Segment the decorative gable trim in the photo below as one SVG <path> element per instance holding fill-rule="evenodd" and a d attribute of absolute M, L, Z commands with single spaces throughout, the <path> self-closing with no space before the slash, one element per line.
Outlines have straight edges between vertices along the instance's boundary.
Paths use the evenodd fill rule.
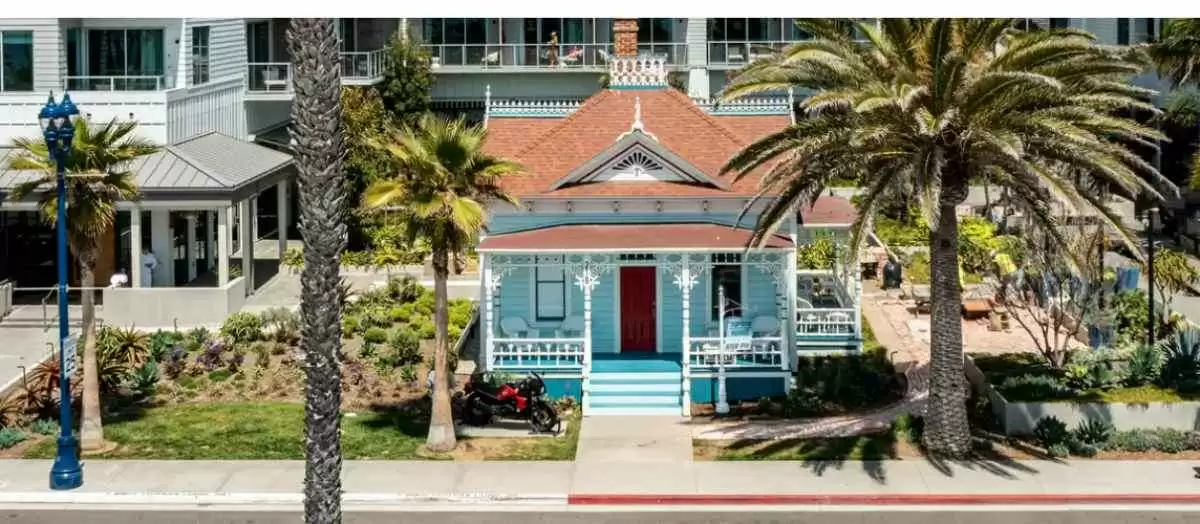
<path fill-rule="evenodd" d="M 551 191 L 575 184 L 608 181 L 657 181 L 680 182 L 706 185 L 725 190 L 729 189 L 727 183 L 709 176 L 683 158 L 663 146 L 651 137 L 639 132 L 628 133 L 607 149 L 599 153 L 591 160 L 572 171 L 553 185 Z"/>

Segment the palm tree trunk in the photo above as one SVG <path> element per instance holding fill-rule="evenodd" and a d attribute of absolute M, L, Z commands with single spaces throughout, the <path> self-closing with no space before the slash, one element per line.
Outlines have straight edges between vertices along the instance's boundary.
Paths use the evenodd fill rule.
<path fill-rule="evenodd" d="M 435 333 L 434 389 L 432 393 L 432 409 L 426 446 L 430 451 L 445 452 L 453 450 L 457 444 L 453 421 L 449 390 L 449 370 L 447 365 L 448 345 L 448 309 L 447 282 L 449 270 L 449 254 L 443 249 L 434 250 L 432 258 L 434 277 L 435 315 Z"/>
<path fill-rule="evenodd" d="M 924 444 L 931 454 L 952 458 L 961 458 L 970 453 L 970 429 L 967 415 L 961 311 L 961 290 L 958 275 L 958 227 L 954 204 L 965 199 L 966 187 L 964 182 L 962 188 L 944 188 L 946 192 L 961 193 L 962 199 L 955 199 L 953 194 L 944 194 L 941 204 L 939 225 L 930 233 L 931 269 L 931 336 L 930 391 L 925 420 Z"/>
<path fill-rule="evenodd" d="M 346 240 L 346 190 L 342 165 L 344 150 L 341 126 L 339 46 L 333 20 L 293 18 L 289 32 L 289 46 L 294 61 L 296 94 L 293 102 L 291 135 L 300 182 L 301 233 L 304 241 L 301 304 L 302 330 L 301 349 L 304 355 L 306 382 L 305 427 L 306 436 L 305 521 L 309 523 L 332 524 L 341 522 L 340 378 L 341 314 L 339 262 Z"/>
<path fill-rule="evenodd" d="M 84 352 L 82 361 L 83 381 L 80 444 L 81 449 L 85 451 L 99 451 L 105 448 L 100 393 L 100 382 L 98 372 L 95 305 L 93 289 L 95 285 L 95 248 L 87 248 L 78 258 L 82 291 L 81 303 L 82 313 Z"/>

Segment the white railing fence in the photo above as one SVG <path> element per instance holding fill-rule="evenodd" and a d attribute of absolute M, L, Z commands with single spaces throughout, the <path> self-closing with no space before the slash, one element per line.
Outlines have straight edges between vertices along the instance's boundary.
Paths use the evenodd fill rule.
<path fill-rule="evenodd" d="M 382 77 L 384 66 L 384 50 L 346 52 L 340 52 L 341 66 L 341 73 L 343 80 L 368 80 Z"/>
<path fill-rule="evenodd" d="M 64 77 L 65 84 L 68 91 L 160 91 L 169 87 L 165 77 L 145 75 L 146 76 L 68 76 Z"/>
<path fill-rule="evenodd" d="M 852 335 L 856 333 L 856 309 L 852 308 L 832 309 L 808 308 L 797 308 L 796 331 L 801 336 L 841 336 Z"/>
<path fill-rule="evenodd" d="M 490 355 L 494 369 L 515 369 L 532 367 L 545 368 L 581 368 L 585 362 L 585 338 L 493 338 Z"/>
<path fill-rule="evenodd" d="M 780 52 L 797 42 L 791 41 L 710 41 L 708 45 L 707 62 L 714 65 L 744 65 Z"/>
<path fill-rule="evenodd" d="M 14 282 L 10 280 L 0 281 L 0 321 L 12 312 L 13 306 Z"/>
<path fill-rule="evenodd" d="M 780 367 L 783 363 L 783 337 L 773 336 L 771 337 L 753 337 L 748 348 L 722 351 L 721 344 L 721 337 L 692 337 L 689 341 L 689 364 L 693 366 L 714 367 L 720 365 L 723 357 L 725 367 L 729 368 L 744 367 Z"/>

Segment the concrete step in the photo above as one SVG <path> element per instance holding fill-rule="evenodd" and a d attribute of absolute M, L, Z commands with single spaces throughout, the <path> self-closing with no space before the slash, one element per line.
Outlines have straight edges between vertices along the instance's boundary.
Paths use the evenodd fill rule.
<path fill-rule="evenodd" d="M 678 379 L 672 382 L 645 382 L 641 383 L 635 382 L 605 382 L 597 383 L 593 381 L 591 386 L 591 390 L 594 395 L 651 394 L 656 394 L 660 393 L 677 395 L 681 393 L 681 385 Z"/>
<path fill-rule="evenodd" d="M 681 406 L 655 406 L 651 407 L 643 406 L 592 406 L 584 410 L 584 416 L 679 416 L 682 412 Z"/>
<path fill-rule="evenodd" d="M 634 393 L 617 395 L 605 394 L 599 395 L 593 394 L 591 398 L 591 406 L 628 406 L 634 407 L 653 406 L 680 406 L 680 394 L 677 392 L 672 394 L 650 395 Z"/>

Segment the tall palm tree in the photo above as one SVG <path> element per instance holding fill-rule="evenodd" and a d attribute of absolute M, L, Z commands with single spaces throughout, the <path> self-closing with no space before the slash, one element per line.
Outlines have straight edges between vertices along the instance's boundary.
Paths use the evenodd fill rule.
<path fill-rule="evenodd" d="M 503 191 L 499 184 L 501 176 L 520 172 L 520 165 L 485 154 L 481 149 L 487 132 L 482 127 L 467 125 L 463 119 L 450 120 L 426 114 L 415 127 L 406 127 L 394 132 L 389 142 L 376 144 L 394 157 L 400 168 L 394 178 L 376 181 L 363 194 L 363 207 L 367 210 L 391 210 L 393 220 L 403 225 L 410 244 L 420 238 L 431 246 L 435 288 L 435 348 L 433 405 L 426 447 L 433 451 L 445 452 L 454 449 L 456 441 L 451 412 L 447 362 L 449 348 L 447 282 L 452 263 L 459 269 L 465 252 L 474 244 L 486 221 L 484 204 L 497 200 L 517 204 L 516 199 Z"/>
<path fill-rule="evenodd" d="M 1147 47 L 1159 75 L 1175 87 L 1190 83 L 1200 83 L 1200 32 L 1200 18 L 1171 19 L 1165 24 L 1159 41 Z"/>
<path fill-rule="evenodd" d="M 301 304 L 302 330 L 301 349 L 305 356 L 306 392 L 305 412 L 306 448 L 305 500 L 306 523 L 335 523 L 341 521 L 340 366 L 342 304 L 339 283 L 340 254 L 345 248 L 347 229 L 346 184 L 342 166 L 344 150 L 340 100 L 339 40 L 333 19 L 293 18 L 288 33 L 289 47 L 294 63 L 294 98 L 290 132 L 299 176 L 300 230 L 304 241 Z"/>
<path fill-rule="evenodd" d="M 133 174 L 126 169 L 134 158 L 156 152 L 158 147 L 136 135 L 137 124 L 133 122 L 118 123 L 115 119 L 103 125 L 95 125 L 82 118 L 76 124 L 76 135 L 65 167 L 67 174 L 67 233 L 69 250 L 77 260 L 82 290 L 83 330 L 83 381 L 80 444 L 83 451 L 97 451 L 105 448 L 97 360 L 96 325 L 94 293 L 96 263 L 100 247 L 99 239 L 114 227 L 118 201 L 139 199 L 140 194 Z M 12 143 L 21 152 L 11 161 L 10 168 L 20 170 L 36 170 L 42 173 L 39 178 L 19 184 L 13 190 L 9 198 L 20 201 L 36 193 L 44 220 L 51 226 L 56 226 L 57 214 L 56 167 L 42 139 L 16 138 Z"/>
<path fill-rule="evenodd" d="M 839 177 L 860 180 L 864 190 L 850 240 L 857 249 L 881 204 L 914 197 L 930 227 L 932 288 L 931 389 L 926 417 L 925 445 L 934 454 L 958 458 L 969 454 L 970 435 L 967 416 L 960 313 L 961 293 L 957 276 L 958 221 L 954 209 L 966 199 L 970 177 L 984 174 L 1056 242 L 1064 242 L 1050 204 L 1060 198 L 1083 210 L 1093 210 L 1131 246 L 1137 242 L 1112 210 L 1060 168 L 1073 165 L 1125 190 L 1161 200 L 1163 191 L 1176 190 L 1147 162 L 1130 151 L 1128 142 L 1152 146 L 1160 133 L 1123 116 L 1129 110 L 1157 111 L 1147 100 L 1152 93 L 1127 82 L 1144 68 L 1129 52 L 1098 45 L 1090 34 L 1074 30 L 1019 32 L 1008 19 L 884 19 L 880 27 L 859 23 L 856 30 L 867 39 L 859 43 L 833 21 L 802 20 L 797 23 L 815 38 L 795 45 L 776 56 L 749 66 L 725 89 L 725 100 L 753 93 L 790 87 L 813 93 L 802 105 L 803 115 L 794 125 L 752 143 L 727 163 L 723 170 L 743 176 L 767 163 L 758 196 L 777 195 L 759 219 L 753 242 L 760 242 L 800 204 L 815 200 L 829 180 Z"/>

